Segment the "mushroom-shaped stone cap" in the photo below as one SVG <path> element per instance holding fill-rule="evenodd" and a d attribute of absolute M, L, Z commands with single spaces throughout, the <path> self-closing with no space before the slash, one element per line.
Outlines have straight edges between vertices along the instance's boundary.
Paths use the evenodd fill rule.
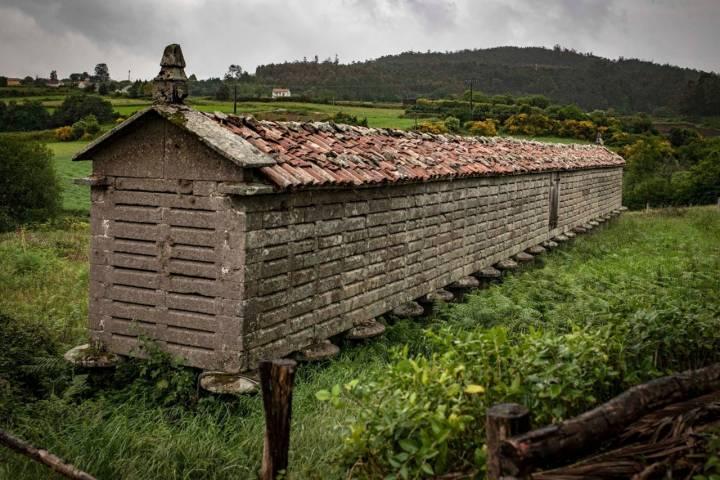
<path fill-rule="evenodd" d="M 171 44 L 166 46 L 160 64 L 163 67 L 177 67 L 184 68 L 186 65 L 181 48 L 179 44 Z"/>

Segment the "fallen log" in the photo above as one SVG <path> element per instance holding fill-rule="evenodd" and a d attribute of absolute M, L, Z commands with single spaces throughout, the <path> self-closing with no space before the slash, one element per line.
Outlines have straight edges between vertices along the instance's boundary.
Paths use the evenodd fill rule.
<path fill-rule="evenodd" d="M 0 443 L 6 446 L 12 450 L 45 465 L 59 474 L 74 480 L 97 480 L 93 476 L 76 468 L 53 454 L 43 449 L 40 449 L 18 438 L 3 430 L 0 430 Z"/>
<path fill-rule="evenodd" d="M 503 475 L 523 477 L 540 467 L 546 468 L 567 462 L 598 447 L 601 443 L 621 433 L 628 425 L 655 410 L 676 402 L 700 396 L 720 389 L 720 363 L 702 369 L 689 371 L 661 378 L 633 387 L 599 407 L 568 420 L 506 439 L 500 444 L 501 471 Z"/>

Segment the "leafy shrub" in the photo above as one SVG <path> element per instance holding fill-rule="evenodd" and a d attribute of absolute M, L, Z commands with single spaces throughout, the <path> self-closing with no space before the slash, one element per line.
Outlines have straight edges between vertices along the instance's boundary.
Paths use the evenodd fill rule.
<path fill-rule="evenodd" d="M 488 119 L 484 121 L 478 121 L 470 122 L 466 127 L 471 135 L 480 136 L 496 136 L 497 134 L 496 123 L 492 119 Z"/>
<path fill-rule="evenodd" d="M 53 116 L 54 123 L 59 126 L 71 125 L 90 115 L 94 116 L 99 123 L 107 123 L 112 122 L 115 116 L 111 103 L 99 96 L 86 94 L 74 94 L 66 97 L 61 105 L 56 110 Z"/>
<path fill-rule="evenodd" d="M 460 120 L 453 116 L 449 116 L 444 119 L 443 123 L 448 132 L 454 133 L 459 133 L 461 126 Z"/>
<path fill-rule="evenodd" d="M 426 133 L 437 134 L 443 134 L 448 133 L 447 127 L 442 123 L 435 121 L 425 122 L 417 126 L 416 130 L 420 132 Z"/>
<path fill-rule="evenodd" d="M 0 231 L 10 229 L 19 224 L 44 221 L 52 217 L 59 211 L 61 188 L 52 161 L 52 154 L 49 149 L 40 143 L 24 141 L 14 138 L 0 137 L 0 202 Z"/>
<path fill-rule="evenodd" d="M 47 110 L 41 103 L 37 101 L 18 103 L 12 101 L 7 104 L 0 102 L 0 131 L 29 131 L 46 129 L 50 127 L 50 116 Z"/>
<path fill-rule="evenodd" d="M 60 141 L 70 141 L 75 140 L 75 138 L 72 127 L 68 126 L 64 126 L 56 129 L 55 134 L 56 139 Z"/>
<path fill-rule="evenodd" d="M 16 414 L 25 402 L 40 399 L 69 380 L 69 372 L 66 364 L 59 356 L 59 346 L 46 329 L 25 320 L 19 321 L 0 312 L 0 416 L 7 419 L 12 414 Z M 37 259 L 30 259 L 31 263 Z"/>
<path fill-rule="evenodd" d="M 368 123 L 367 118 L 360 119 L 356 116 L 345 113 L 341 111 L 335 114 L 332 118 L 333 122 L 340 124 L 354 125 L 367 127 Z"/>

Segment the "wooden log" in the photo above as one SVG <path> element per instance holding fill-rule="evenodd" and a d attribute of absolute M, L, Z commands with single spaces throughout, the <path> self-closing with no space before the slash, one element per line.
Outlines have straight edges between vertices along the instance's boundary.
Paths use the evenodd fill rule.
<path fill-rule="evenodd" d="M 667 405 L 709 393 L 720 389 L 720 363 L 708 367 L 661 378 L 633 387 L 609 401 L 572 419 L 509 438 L 501 443 L 500 450 L 503 460 L 502 473 L 506 475 L 519 476 L 527 475 L 538 467 L 552 467 L 576 458 L 623 431 L 626 426 L 653 411 Z"/>
<path fill-rule="evenodd" d="M 266 423 L 262 466 L 260 474 L 260 480 L 275 480 L 279 473 L 287 470 L 289 454 L 292 399 L 292 393 L 296 362 L 287 359 L 260 362 L 260 379 Z"/>
<path fill-rule="evenodd" d="M 502 473 L 501 463 L 502 461 L 500 449 L 501 444 L 506 439 L 527 432 L 530 428 L 530 415 L 528 409 L 521 405 L 510 403 L 497 404 L 488 409 L 486 413 L 486 434 L 487 462 L 487 478 L 491 480 L 496 480 L 500 478 Z"/>
<path fill-rule="evenodd" d="M 89 474 L 76 468 L 72 465 L 65 462 L 63 460 L 47 451 L 36 447 L 0 429 L 0 443 L 17 452 L 45 465 L 59 474 L 67 478 L 75 480 L 95 480 L 95 478 Z"/>

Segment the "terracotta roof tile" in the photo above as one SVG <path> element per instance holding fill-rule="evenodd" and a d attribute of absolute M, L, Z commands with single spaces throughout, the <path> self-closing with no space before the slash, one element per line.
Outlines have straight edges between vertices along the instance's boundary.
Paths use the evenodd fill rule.
<path fill-rule="evenodd" d="M 431 134 L 361 127 L 318 122 L 307 123 L 258 121 L 253 118 L 205 113 L 209 118 L 224 126 L 273 158 L 277 164 L 260 168 L 270 181 L 282 189 L 316 185 L 353 185 L 421 181 L 433 178 L 453 178 L 469 176 L 508 174 L 557 170 L 571 170 L 625 165 L 622 158 L 604 147 L 593 145 L 555 144 L 496 137 L 489 138 Z"/>

